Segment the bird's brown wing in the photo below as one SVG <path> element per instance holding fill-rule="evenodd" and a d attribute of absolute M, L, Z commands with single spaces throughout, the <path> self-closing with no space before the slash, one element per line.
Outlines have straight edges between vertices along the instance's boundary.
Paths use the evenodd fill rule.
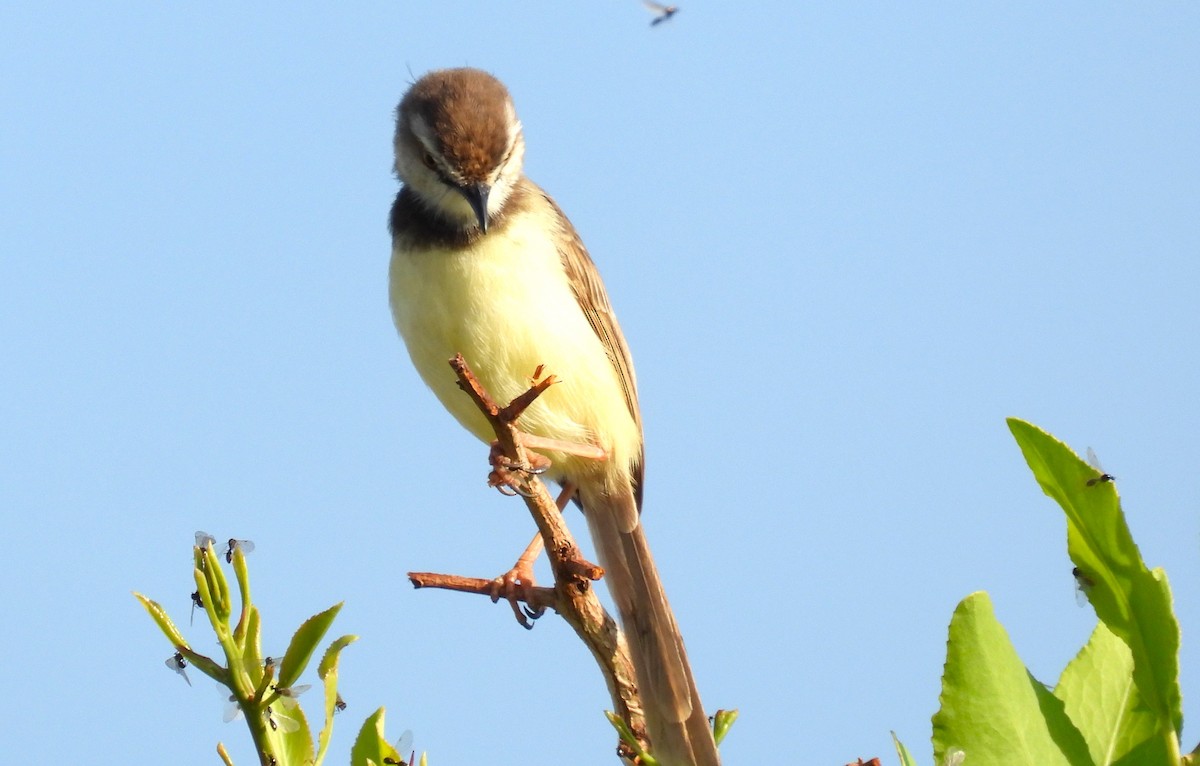
<path fill-rule="evenodd" d="M 564 236 L 558 239 L 564 244 L 558 248 L 563 266 L 580 307 L 592 329 L 600 340 L 619 378 L 629 411 L 641 431 L 641 421 L 637 395 L 635 374 L 631 354 L 613 311 L 598 271 L 574 227 L 551 197 L 540 190 L 538 191 L 557 214 L 557 222 Z M 639 512 L 642 504 L 642 487 L 644 475 L 644 453 L 638 455 L 638 463 L 634 470 L 635 495 Z"/>

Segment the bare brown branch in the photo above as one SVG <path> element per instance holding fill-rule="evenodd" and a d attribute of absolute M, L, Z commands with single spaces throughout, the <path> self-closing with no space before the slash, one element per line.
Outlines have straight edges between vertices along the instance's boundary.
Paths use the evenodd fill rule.
<path fill-rule="evenodd" d="M 494 580 L 456 575 L 427 572 L 409 572 L 408 576 L 415 589 L 435 588 L 482 595 L 491 597 Z M 531 590 L 535 597 L 528 599 L 518 597 L 520 601 L 526 602 L 532 609 L 543 605 L 554 609 L 556 600 L 554 588 L 536 587 Z"/>
<path fill-rule="evenodd" d="M 497 579 L 492 580 L 456 575 L 427 572 L 409 572 L 408 577 L 415 588 L 435 588 L 488 596 L 494 603 L 499 601 Z M 513 593 L 507 600 L 511 607 L 518 622 L 527 629 L 533 629 L 530 620 L 539 618 L 546 607 L 557 610 L 557 596 L 554 588 L 532 587 L 522 592 Z M 520 607 L 521 602 L 528 607 L 528 611 L 523 611 Z"/>
<path fill-rule="evenodd" d="M 520 415 L 539 395 L 557 381 L 552 374 L 542 378 L 542 367 L 533 374 L 530 388 L 504 407 L 498 406 L 474 375 L 460 354 L 449 362 L 458 378 L 458 385 L 475 403 L 491 424 L 497 439 L 493 449 L 493 470 L 488 482 L 495 487 L 497 480 L 520 495 L 533 517 L 544 542 L 555 581 L 553 588 L 532 588 L 529 607 L 550 606 L 567 621 L 591 652 L 606 682 L 615 712 L 638 738 L 644 748 L 649 749 L 643 714 L 628 648 L 616 622 L 601 604 L 591 584 L 603 574 L 602 569 L 584 559 L 551 494 L 533 469 L 542 465 L 522 447 L 516 423 Z M 492 596 L 494 580 L 429 573 L 408 573 L 415 587 L 433 587 Z"/>

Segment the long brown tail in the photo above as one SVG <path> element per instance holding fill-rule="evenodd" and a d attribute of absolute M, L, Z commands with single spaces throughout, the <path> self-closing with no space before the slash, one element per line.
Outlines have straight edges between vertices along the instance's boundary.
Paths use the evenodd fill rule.
<path fill-rule="evenodd" d="M 608 587 L 616 604 L 634 665 L 651 743 L 651 752 L 663 766 L 719 766 L 719 759 L 711 730 L 698 693 L 683 644 L 640 523 L 632 491 L 616 495 L 604 492 L 591 492 L 581 485 L 580 497 Z"/>

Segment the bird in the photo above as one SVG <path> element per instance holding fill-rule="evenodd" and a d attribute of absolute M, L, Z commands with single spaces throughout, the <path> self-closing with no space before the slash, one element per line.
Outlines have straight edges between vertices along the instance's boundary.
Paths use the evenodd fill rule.
<path fill-rule="evenodd" d="M 655 26 L 668 20 L 679 10 L 679 7 L 674 5 L 665 5 L 649 0 L 642 0 L 645 7 L 656 14 L 655 18 L 650 23 L 651 26 Z"/>
<path fill-rule="evenodd" d="M 447 360 L 460 353 L 495 401 L 507 402 L 528 389 L 533 371 L 543 368 L 558 380 L 524 411 L 518 424 L 526 439 L 542 439 L 547 446 L 536 451 L 551 462 L 544 475 L 571 490 L 583 511 L 631 652 L 653 754 L 663 766 L 715 766 L 720 763 L 682 641 L 641 524 L 644 469 L 642 425 L 632 358 L 598 271 L 575 228 L 551 196 L 523 174 L 525 139 L 510 93 L 499 78 L 476 68 L 455 68 L 431 71 L 412 84 L 397 105 L 393 168 L 401 184 L 389 215 L 392 249 L 389 273 L 389 297 L 393 320 L 418 374 L 462 427 L 486 443 L 495 437 L 484 416 L 458 387 Z"/>

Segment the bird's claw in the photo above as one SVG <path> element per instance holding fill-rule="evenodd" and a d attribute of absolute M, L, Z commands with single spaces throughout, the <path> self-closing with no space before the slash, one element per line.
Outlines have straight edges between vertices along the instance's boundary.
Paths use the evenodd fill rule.
<path fill-rule="evenodd" d="M 528 497 L 532 495 L 522 487 L 523 477 L 514 476 L 514 473 L 520 473 L 526 476 L 540 476 L 550 468 L 551 462 L 542 456 L 532 453 L 528 454 L 529 464 L 514 461 L 501 451 L 498 442 L 493 442 L 489 459 L 492 469 L 488 477 L 489 486 L 496 487 L 503 495 Z"/>
<path fill-rule="evenodd" d="M 533 628 L 533 621 L 539 619 L 545 612 L 545 606 L 534 607 L 534 580 L 531 567 L 519 563 L 511 569 L 493 580 L 491 586 L 491 598 L 494 604 L 502 597 L 508 601 L 519 624 L 528 630 Z"/>
<path fill-rule="evenodd" d="M 519 496 L 532 498 L 533 494 L 523 489 L 518 481 L 512 478 L 506 473 L 494 471 L 489 476 L 489 486 L 495 487 L 502 494 L 510 497 Z"/>

